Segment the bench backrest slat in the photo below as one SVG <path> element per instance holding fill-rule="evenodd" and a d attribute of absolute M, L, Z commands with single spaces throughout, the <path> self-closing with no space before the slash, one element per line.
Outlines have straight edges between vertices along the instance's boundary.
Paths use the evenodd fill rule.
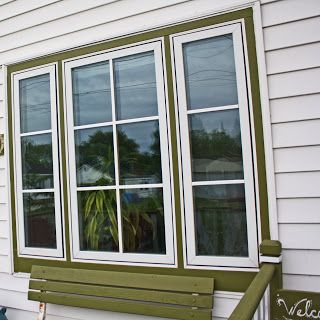
<path fill-rule="evenodd" d="M 156 302 L 166 304 L 182 305 L 187 306 L 207 308 L 211 309 L 213 306 L 213 299 L 212 295 L 193 295 L 190 293 L 182 293 L 159 291 L 154 290 L 138 289 L 104 286 L 79 284 L 64 282 L 42 281 L 30 280 L 29 289 L 43 291 L 67 293 L 100 297 L 122 299 L 134 299 L 139 301 L 152 302 Z"/>
<path fill-rule="evenodd" d="M 36 279 L 40 279 L 71 282 L 78 283 L 92 284 L 123 287 L 146 289 L 153 289 L 178 292 L 188 292 L 208 294 L 213 294 L 214 282 L 213 278 L 192 277 L 180 276 L 173 276 L 149 274 L 127 273 L 123 272 L 101 271 L 64 268 L 47 267 L 39 266 L 32 266 L 31 278 Z"/>
<path fill-rule="evenodd" d="M 39 293 L 30 291 L 28 295 L 29 300 L 42 301 L 62 305 L 73 306 L 118 312 L 137 314 L 142 314 L 152 316 L 185 320 L 211 320 L 211 310 L 207 309 L 190 309 L 165 305 L 158 305 L 140 302 L 140 303 L 125 301 L 116 301 L 100 298 L 86 298 L 74 295 L 73 296 L 54 293 Z"/>

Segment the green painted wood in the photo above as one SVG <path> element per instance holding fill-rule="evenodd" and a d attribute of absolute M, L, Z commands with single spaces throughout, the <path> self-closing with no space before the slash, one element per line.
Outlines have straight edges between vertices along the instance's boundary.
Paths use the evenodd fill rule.
<path fill-rule="evenodd" d="M 161 291 L 115 287 L 91 285 L 79 284 L 64 282 L 40 281 L 30 280 L 29 285 L 29 289 L 42 291 L 46 291 L 72 294 L 76 293 L 80 295 L 86 295 L 98 297 L 116 298 L 121 299 L 135 300 L 149 302 L 156 302 L 165 304 L 169 304 L 185 306 L 207 308 L 212 309 L 213 305 L 213 299 L 212 295 L 196 295 L 184 293 L 177 293 Z"/>
<path fill-rule="evenodd" d="M 268 285 L 271 281 L 276 269 L 274 264 L 263 264 L 259 272 L 254 279 L 237 306 L 229 318 L 229 320 L 250 320 L 252 319 L 257 308 L 261 300 Z"/>
<path fill-rule="evenodd" d="M 185 320 L 212 320 L 212 309 L 202 309 L 183 307 L 179 307 L 167 305 L 159 305 L 150 303 L 122 301 L 109 299 L 95 298 L 91 298 L 74 295 L 70 295 L 53 293 L 40 293 L 29 291 L 28 295 L 28 299 L 38 301 L 62 305 L 96 309 L 117 312 L 146 315 Z"/>
<path fill-rule="evenodd" d="M 263 240 L 261 244 L 260 245 L 260 253 L 266 256 L 281 256 L 282 246 L 280 241 L 272 240 Z"/>
<path fill-rule="evenodd" d="M 276 294 L 272 298 L 271 305 L 272 319 L 283 319 L 298 320 L 309 319 L 311 320 L 316 319 L 320 319 L 320 293 L 312 292 L 291 290 L 287 290 L 281 289 L 282 290 L 277 290 Z"/>
<path fill-rule="evenodd" d="M 214 278 L 193 277 L 177 276 L 172 276 L 152 274 L 127 273 L 125 272 L 100 271 L 77 269 L 48 267 L 38 266 L 32 266 L 31 278 L 36 279 L 41 279 L 59 281 L 66 281 L 75 283 L 79 283 L 103 285 L 121 287 L 137 288 L 142 289 L 154 289 L 167 291 L 212 294 L 214 289 Z"/>

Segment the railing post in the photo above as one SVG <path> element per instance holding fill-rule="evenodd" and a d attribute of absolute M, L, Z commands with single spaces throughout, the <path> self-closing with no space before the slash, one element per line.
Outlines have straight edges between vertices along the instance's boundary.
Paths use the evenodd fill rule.
<path fill-rule="evenodd" d="M 281 254 L 282 248 L 280 241 L 270 240 L 264 240 L 260 245 L 260 262 L 263 264 L 271 263 L 275 265 L 275 271 L 271 280 L 270 285 L 270 300 L 269 304 L 270 308 L 270 319 L 273 320 L 274 318 L 273 314 L 274 306 L 276 299 L 277 290 L 281 289 L 283 285 L 282 278 L 282 258 Z"/>

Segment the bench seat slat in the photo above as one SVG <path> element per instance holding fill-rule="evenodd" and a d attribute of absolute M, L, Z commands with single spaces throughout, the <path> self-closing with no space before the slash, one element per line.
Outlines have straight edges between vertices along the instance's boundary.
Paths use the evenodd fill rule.
<path fill-rule="evenodd" d="M 173 276 L 149 274 L 128 273 L 124 272 L 102 271 L 65 268 L 34 266 L 32 267 L 31 278 L 36 279 L 41 279 L 57 281 L 66 281 L 76 283 L 94 284 L 101 285 L 114 286 L 144 289 L 154 289 L 167 291 L 212 294 L 214 289 L 214 279 L 210 278 L 182 276 Z"/>
<path fill-rule="evenodd" d="M 65 293 L 75 293 L 84 295 L 102 297 L 124 299 L 171 304 L 189 306 L 193 307 L 212 308 L 213 306 L 213 299 L 212 295 L 193 295 L 190 293 L 180 293 L 141 289 L 124 288 L 116 287 L 92 285 L 78 284 L 66 282 L 40 281 L 31 280 L 30 279 L 29 288 L 33 290 L 47 291 Z"/>
<path fill-rule="evenodd" d="M 32 300 L 62 305 L 72 306 L 110 311 L 154 316 L 184 320 L 211 320 L 211 309 L 193 309 L 189 307 L 179 307 L 164 305 L 158 306 L 154 304 L 139 302 L 133 302 L 99 298 L 91 298 L 74 295 L 61 294 L 55 293 L 42 293 L 31 291 L 28 292 L 28 299 Z"/>

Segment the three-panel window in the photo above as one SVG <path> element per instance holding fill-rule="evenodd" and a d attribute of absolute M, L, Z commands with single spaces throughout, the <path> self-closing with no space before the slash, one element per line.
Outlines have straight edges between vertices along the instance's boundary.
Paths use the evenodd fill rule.
<path fill-rule="evenodd" d="M 64 258 L 64 249 L 62 202 L 68 202 L 70 226 L 70 244 L 73 261 L 174 266 L 177 262 L 177 235 L 182 235 L 185 266 L 224 266 L 253 267 L 257 265 L 257 242 L 256 207 L 250 102 L 248 92 L 249 84 L 241 23 L 234 23 L 227 26 L 197 30 L 171 36 L 171 58 L 164 54 L 163 40 L 160 39 L 63 61 L 63 83 L 57 82 L 57 68 L 55 64 L 13 74 L 13 95 L 14 107 L 16 191 L 19 255 L 24 256 Z M 68 197 L 62 197 L 60 153 L 62 146 L 58 128 L 59 118 L 57 92 L 58 86 L 63 86 L 66 140 Z M 172 64 L 174 86 L 177 136 L 173 136 L 170 129 L 166 63 L 169 58 Z M 174 184 L 180 184 L 182 229 L 177 233 L 176 218 L 177 213 L 174 209 Z M 173 164 L 172 144 L 178 144 L 179 181 L 173 180 Z"/>

